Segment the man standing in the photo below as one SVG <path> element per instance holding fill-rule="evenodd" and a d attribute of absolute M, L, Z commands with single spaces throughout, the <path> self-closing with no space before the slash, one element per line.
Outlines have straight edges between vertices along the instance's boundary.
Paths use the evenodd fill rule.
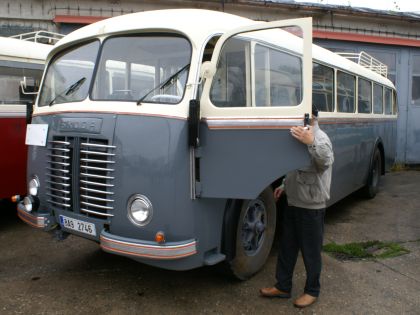
<path fill-rule="evenodd" d="M 273 287 L 263 288 L 259 291 L 263 297 L 271 297 L 290 298 L 291 294 L 293 273 L 299 250 L 301 251 L 306 271 L 306 281 L 304 293 L 293 302 L 296 307 L 303 308 L 313 304 L 319 295 L 320 289 L 321 253 L 323 241 L 324 221 L 326 202 L 330 196 L 330 190 L 332 166 L 334 160 L 332 146 L 330 139 L 318 126 L 318 111 L 313 107 L 311 126 L 307 127 L 294 127 L 290 130 L 292 136 L 307 146 L 311 157 L 311 164 L 306 168 L 293 171 L 287 174 L 284 183 L 284 191 L 287 197 L 288 205 L 284 210 L 281 226 L 281 233 L 276 275 L 276 283 Z M 283 191 L 283 187 L 279 186 L 274 192 L 275 198 L 279 198 Z"/>

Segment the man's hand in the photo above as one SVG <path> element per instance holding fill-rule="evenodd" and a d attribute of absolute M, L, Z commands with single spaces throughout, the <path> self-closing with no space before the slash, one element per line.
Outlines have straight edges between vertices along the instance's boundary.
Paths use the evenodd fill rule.
<path fill-rule="evenodd" d="M 292 136 L 301 142 L 305 144 L 309 145 L 313 144 L 314 140 L 314 136 L 312 127 L 309 126 L 305 127 L 299 126 L 295 126 L 290 129 Z"/>
<path fill-rule="evenodd" d="M 274 197 L 276 201 L 278 200 L 283 192 L 283 188 L 280 186 L 278 187 L 274 190 Z"/>

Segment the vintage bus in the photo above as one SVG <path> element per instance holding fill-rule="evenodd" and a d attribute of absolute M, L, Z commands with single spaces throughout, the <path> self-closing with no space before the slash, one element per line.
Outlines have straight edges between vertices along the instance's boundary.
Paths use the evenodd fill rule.
<path fill-rule="evenodd" d="M 187 9 L 143 12 L 108 19 L 85 27 L 70 34 L 60 41 L 50 54 L 26 140 L 29 145 L 28 164 L 28 194 L 18 206 L 19 217 L 32 226 L 46 230 L 56 229 L 96 241 L 104 251 L 128 257 L 147 264 L 174 270 L 183 270 L 224 262 L 237 278 L 247 279 L 262 267 L 270 251 L 276 227 L 277 211 L 272 186 L 290 171 L 308 165 L 310 158 L 306 147 L 290 136 L 289 127 L 306 124 L 314 101 L 320 110 L 320 124 L 333 140 L 335 158 L 331 204 L 361 188 L 370 198 L 375 195 L 380 177 L 394 161 L 396 124 L 395 88 L 387 78 L 350 60 L 312 44 L 312 22 L 310 18 L 260 23 L 234 15 L 204 10 Z"/>
<path fill-rule="evenodd" d="M 25 145 L 26 121 L 27 104 L 35 101 L 36 92 L 39 87 L 46 59 L 52 45 L 45 44 L 38 42 L 41 40 L 51 40 L 50 33 L 42 32 L 28 33 L 23 37 L 13 38 L 0 37 L 0 145 L 2 152 L 0 159 L 0 172 L 3 179 L 0 183 L 0 199 L 5 199 L 17 194 L 26 194 L 26 163 L 27 149 Z M 31 34 L 36 37 L 27 37 Z"/>

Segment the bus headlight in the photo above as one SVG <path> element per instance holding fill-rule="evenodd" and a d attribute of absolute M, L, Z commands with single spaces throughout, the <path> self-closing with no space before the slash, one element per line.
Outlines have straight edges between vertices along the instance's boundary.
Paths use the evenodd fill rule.
<path fill-rule="evenodd" d="M 34 203 L 35 203 L 33 198 L 30 196 L 26 196 L 23 200 L 23 204 L 25 209 L 27 212 L 31 212 L 32 211 L 34 207 Z"/>
<path fill-rule="evenodd" d="M 37 176 L 35 176 L 29 181 L 28 186 L 28 190 L 29 194 L 33 196 L 37 196 L 40 185 L 40 184 L 39 180 Z"/>
<path fill-rule="evenodd" d="M 146 225 L 151 221 L 153 214 L 153 208 L 151 203 L 149 199 L 143 195 L 137 194 L 130 197 L 128 201 L 128 216 L 131 222 L 137 225 L 142 226 Z"/>

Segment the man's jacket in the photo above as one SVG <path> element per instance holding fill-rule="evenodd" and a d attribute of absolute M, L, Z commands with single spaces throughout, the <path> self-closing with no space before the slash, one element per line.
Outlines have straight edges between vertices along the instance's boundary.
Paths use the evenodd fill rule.
<path fill-rule="evenodd" d="M 285 191 L 287 196 L 288 204 L 292 206 L 310 209 L 321 209 L 326 207 L 326 202 L 330 197 L 330 190 L 332 170 L 332 165 L 334 161 L 333 151 L 331 142 L 327 134 L 320 129 L 316 120 L 313 127 L 314 139 L 314 143 L 308 146 L 308 150 L 311 156 L 311 165 L 305 168 L 293 171 L 287 174 L 285 181 Z"/>

